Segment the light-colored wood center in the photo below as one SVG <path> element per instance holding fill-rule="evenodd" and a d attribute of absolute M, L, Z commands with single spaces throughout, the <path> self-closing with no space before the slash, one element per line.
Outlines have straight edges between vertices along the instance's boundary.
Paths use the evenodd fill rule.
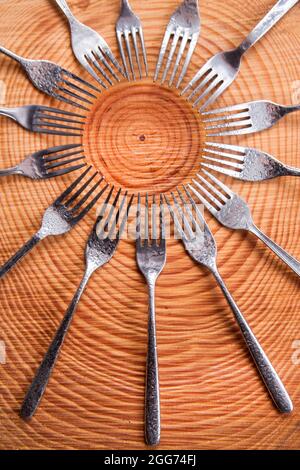
<path fill-rule="evenodd" d="M 112 88 L 100 95 L 88 115 L 84 133 L 84 143 L 85 153 L 88 159 L 104 176 L 109 183 L 127 190 L 132 193 L 151 194 L 170 191 L 179 184 L 190 181 L 193 176 L 199 171 L 199 161 L 203 144 L 203 133 L 200 116 L 184 98 L 174 89 L 167 88 L 148 80 L 143 80 L 135 83 L 123 83 Z"/>

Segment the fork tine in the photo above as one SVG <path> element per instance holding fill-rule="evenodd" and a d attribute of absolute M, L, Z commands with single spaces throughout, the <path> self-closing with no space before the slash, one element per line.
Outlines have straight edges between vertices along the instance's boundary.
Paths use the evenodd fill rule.
<path fill-rule="evenodd" d="M 177 210 L 181 218 L 184 225 L 184 228 L 187 229 L 190 239 L 194 238 L 194 234 L 192 228 L 190 224 L 190 222 L 185 214 L 183 209 L 181 207 L 174 193 L 172 191 L 171 194 Z M 185 238 L 189 238 L 187 237 L 185 236 Z"/>
<path fill-rule="evenodd" d="M 94 66 L 94 62 L 97 62 L 88 54 L 86 54 L 82 59 L 84 66 L 84 67 L 100 85 L 105 89 L 109 88 L 108 87 L 95 71 L 91 65 L 91 62 Z M 101 72 L 99 73 L 103 74 L 101 69 L 100 71 L 98 67 L 96 68 Z M 105 73 L 104 76 L 105 78 Z"/>
<path fill-rule="evenodd" d="M 54 115 L 59 114 L 66 116 L 74 117 L 84 119 L 87 117 L 85 115 L 81 115 L 73 112 L 66 111 L 61 109 L 48 107 L 44 106 L 39 106 L 41 107 L 38 107 L 35 114 L 38 115 L 39 113 L 42 115 L 45 113 L 49 113 Z M 52 117 L 55 119 L 56 119 L 56 117 Z"/>
<path fill-rule="evenodd" d="M 208 87 L 203 92 L 195 101 L 193 104 L 193 107 L 196 107 L 199 103 L 201 101 L 210 93 L 221 83 L 218 76 L 215 76 L 212 80 Z M 203 109 L 203 106 L 200 108 Z"/>
<path fill-rule="evenodd" d="M 203 187 L 203 192 L 205 192 L 206 190 L 206 195 L 220 208 L 222 208 L 225 202 L 226 203 L 227 202 L 227 198 L 216 188 L 208 181 L 200 175 L 198 173 L 197 176 L 205 185 L 205 186 L 209 188 L 211 192 L 208 191 Z M 220 198 L 223 203 L 216 199 L 212 193 L 213 193 Z M 205 170 L 202 171 L 205 172 Z"/>
<path fill-rule="evenodd" d="M 194 97 L 201 89 L 205 87 L 206 84 L 216 76 L 214 71 L 212 70 L 207 72 L 207 74 L 199 84 L 192 92 L 188 97 L 188 101 L 191 101 Z"/>
<path fill-rule="evenodd" d="M 123 38 L 122 34 L 118 29 L 117 32 L 117 39 L 120 52 L 127 80 L 130 81 L 130 76 L 126 59 L 123 44 Z"/>
<path fill-rule="evenodd" d="M 172 63 L 173 57 L 175 53 L 180 36 L 180 31 L 178 28 L 175 32 L 171 46 L 170 51 L 168 56 L 167 61 L 161 82 L 164 83 L 164 81 L 165 81 Z"/>
<path fill-rule="evenodd" d="M 122 76 L 126 78 L 123 70 L 122 69 L 122 68 L 117 60 L 110 49 L 108 48 L 105 52 L 106 55 L 114 66 L 119 72 Z M 119 79 L 116 75 L 118 82 L 119 80 Z"/>
<path fill-rule="evenodd" d="M 215 117 L 207 119 L 203 119 L 203 122 L 206 123 L 214 123 L 225 121 L 225 124 L 228 120 L 229 121 L 237 120 L 238 121 L 242 119 L 242 118 L 246 118 L 250 119 L 250 117 L 249 112 L 248 112 L 244 110 L 240 110 L 242 111 L 235 113 L 237 114 L 229 114 L 222 116 L 220 116 L 216 115 Z M 202 113 L 202 116 L 205 116 L 206 114 L 207 113 Z"/>
<path fill-rule="evenodd" d="M 139 50 L 137 40 L 137 36 L 136 31 L 132 26 L 131 31 L 132 37 L 135 51 L 136 59 L 137 61 L 140 78 L 141 80 L 142 76 L 142 71 L 140 59 L 139 54 Z"/>
<path fill-rule="evenodd" d="M 98 236 L 99 239 L 106 239 L 109 237 L 107 236 L 104 237 L 105 233 L 107 230 L 110 222 L 112 218 L 121 194 L 121 190 L 120 188 L 109 211 L 109 213 L 105 220 L 102 220 L 101 222 L 102 228 Z M 106 204 L 107 205 L 109 201 L 107 201 Z M 103 215 L 104 217 L 105 212 L 105 210 Z"/>
<path fill-rule="evenodd" d="M 66 168 L 47 173 L 47 177 L 49 178 L 63 176 L 72 172 L 76 171 L 85 167 L 86 165 L 87 164 L 83 164 L 79 165 L 73 166 Z"/>
<path fill-rule="evenodd" d="M 179 66 L 181 62 L 184 51 L 189 38 L 189 34 L 186 32 L 183 36 L 181 42 L 174 67 L 169 81 L 169 86 L 171 87 L 176 76 Z"/>
<path fill-rule="evenodd" d="M 78 190 L 75 194 L 71 196 L 71 198 L 64 204 L 67 208 L 68 207 L 76 201 L 77 199 L 90 184 L 95 178 L 97 176 L 98 172 L 95 172 Z"/>
<path fill-rule="evenodd" d="M 137 209 L 136 224 L 136 240 L 137 246 L 141 247 L 141 197 L 139 192 L 138 197 Z"/>
<path fill-rule="evenodd" d="M 164 206 L 162 194 L 160 196 L 160 235 L 161 245 L 164 245 L 166 241 L 166 228 L 165 219 Z"/>
<path fill-rule="evenodd" d="M 241 177 L 240 172 L 235 171 L 221 167 L 220 166 L 203 163 L 202 162 L 202 166 L 209 169 L 223 174 L 237 179 L 241 179 Z"/>
<path fill-rule="evenodd" d="M 84 121 L 81 121 L 68 118 L 59 116 L 52 114 L 54 115 L 40 113 L 36 113 L 33 118 L 35 123 L 42 123 L 46 122 L 54 126 L 57 124 L 57 120 L 58 122 L 67 123 L 73 125 L 84 125 Z"/>
<path fill-rule="evenodd" d="M 168 45 L 171 35 L 173 32 L 173 28 L 169 25 L 165 33 L 162 43 L 158 59 L 155 72 L 154 81 L 157 81 L 159 74 L 161 68 L 164 60 L 165 55 Z"/>
<path fill-rule="evenodd" d="M 177 83 L 176 87 L 178 90 L 186 74 L 187 70 L 189 66 L 194 52 L 198 41 L 198 34 L 196 33 L 195 32 L 192 36 L 192 40 L 191 40 L 187 55 L 183 66 L 182 71 L 180 75 Z"/>
<path fill-rule="evenodd" d="M 96 97 L 96 95 L 95 95 L 89 91 L 84 89 L 85 88 L 81 87 L 67 79 L 63 77 L 62 78 L 62 82 L 63 82 L 71 88 L 84 94 L 90 97 L 95 99 Z M 76 76 L 75 76 L 72 74 L 68 74 L 67 76 L 75 81 L 79 81 L 79 83 L 82 83 L 81 81 L 77 80 Z M 93 88 L 99 93 L 100 89 L 99 91 L 97 88 Z M 82 82 L 84 83 L 86 83 L 86 82 Z"/>
<path fill-rule="evenodd" d="M 92 168 L 92 166 L 89 166 L 67 189 L 56 199 L 55 204 L 61 204 L 81 182 L 84 178 L 90 171 Z"/>
<path fill-rule="evenodd" d="M 189 187 L 191 190 L 195 195 L 202 203 L 210 213 L 216 217 L 217 217 L 218 211 L 211 205 L 209 201 L 202 196 L 193 186 L 189 184 Z M 204 189 L 198 182 L 194 180 L 194 184 L 202 190 Z"/>
<path fill-rule="evenodd" d="M 183 186 L 184 190 L 189 200 L 193 207 L 198 218 L 201 222 L 203 227 L 207 224 L 205 220 L 203 215 L 199 209 L 190 192 L 186 186 L 184 184 Z M 197 224 L 200 230 L 201 231 L 202 231 L 198 224 Z"/>
<path fill-rule="evenodd" d="M 89 212 L 95 205 L 106 190 L 108 186 L 107 184 L 94 198 L 82 211 L 78 216 L 74 218 L 74 222 L 76 223 L 78 222 L 88 214 Z M 101 182 L 103 179 L 102 177 L 102 179 Z"/>
<path fill-rule="evenodd" d="M 89 100 L 69 90 L 65 87 L 59 85 L 58 87 L 57 85 L 57 89 L 62 92 L 68 95 L 85 103 L 91 104 L 93 103 Z M 65 84 L 67 83 L 65 82 L 64 82 Z"/>
<path fill-rule="evenodd" d="M 244 157 L 245 153 L 246 155 L 247 148 L 242 146 L 237 146 L 230 144 L 225 144 L 218 142 L 206 142 L 205 145 L 206 145 L 213 148 L 217 148 L 223 150 L 228 150 L 241 154 L 241 157 Z M 225 152 L 221 152 L 225 155 L 227 153 Z M 204 149 L 208 151 L 210 150 L 206 149 Z M 228 156 L 230 155 L 228 152 Z M 235 155 L 237 154 L 232 154 Z"/>
<path fill-rule="evenodd" d="M 141 26 L 138 31 L 140 38 L 142 49 L 143 58 L 144 62 L 145 68 L 146 77 L 148 77 L 149 72 L 148 65 L 147 55 L 145 43 L 143 30 Z"/>
<path fill-rule="evenodd" d="M 62 69 L 62 74 L 64 74 L 75 81 L 79 82 L 79 83 L 88 87 L 99 93 L 100 90 L 96 87 L 78 76 L 64 69 Z M 85 90 L 80 88 L 82 92 L 83 92 L 90 93 Z M 93 95 L 90 95 L 95 98 L 97 98 Z"/>
<path fill-rule="evenodd" d="M 247 118 L 243 120 L 240 120 L 242 119 L 229 121 L 224 120 L 221 124 L 217 124 L 205 126 L 205 128 L 209 130 L 216 129 L 224 129 L 237 127 L 236 128 L 247 126 L 246 127 L 252 126 L 252 122 L 249 116 L 244 116 Z"/>
<path fill-rule="evenodd" d="M 234 168 L 242 170 L 244 166 L 243 164 L 235 162 L 232 162 L 225 159 L 225 160 L 220 159 L 212 157 L 208 157 L 204 156 L 204 159 L 210 161 L 217 163 L 223 164 Z M 205 166 L 205 163 L 202 163 L 203 166 Z"/>
<path fill-rule="evenodd" d="M 203 170 L 203 174 L 204 173 L 216 184 L 230 197 L 232 197 L 236 194 L 232 191 L 231 191 L 229 187 L 228 187 L 214 176 L 210 174 L 210 173 L 205 170 Z"/>
<path fill-rule="evenodd" d="M 234 105 L 226 107 L 215 109 L 208 111 L 203 112 L 202 115 L 205 116 L 222 114 L 227 115 L 232 112 L 238 112 L 236 113 L 248 111 L 249 113 L 249 103 L 241 103 L 243 104 Z M 222 117 L 223 120 L 226 117 Z"/>
<path fill-rule="evenodd" d="M 80 128 L 67 125 L 57 124 L 59 123 L 40 121 L 36 121 L 33 126 L 34 127 L 38 126 L 39 129 L 43 130 L 43 127 L 46 131 L 48 127 L 49 128 L 53 128 L 60 129 L 61 133 L 63 129 L 73 131 L 79 131 L 83 132 L 83 128 Z M 78 134 L 76 135 L 80 135 L 82 134 Z"/>
<path fill-rule="evenodd" d="M 81 104 L 69 99 L 53 91 L 51 94 L 54 98 L 67 104 L 81 109 L 87 111 L 90 109 L 82 105 Z"/>
<path fill-rule="evenodd" d="M 70 144 L 66 145 L 58 146 L 48 148 L 40 151 L 36 153 L 43 155 L 51 155 L 51 154 L 63 151 L 72 150 L 76 148 L 82 148 L 82 145 L 80 144 Z"/>
<path fill-rule="evenodd" d="M 124 38 L 127 51 L 130 67 L 133 80 L 136 80 L 136 78 L 134 70 L 132 55 L 130 43 L 129 36 L 129 32 L 126 30 L 124 33 Z"/>
<path fill-rule="evenodd" d="M 210 70 L 211 70 L 210 65 L 209 63 L 206 63 L 196 74 L 193 78 L 186 86 L 183 90 L 181 94 L 182 95 L 183 95 L 195 85 L 201 78 L 204 75 Z"/>
<path fill-rule="evenodd" d="M 82 157 L 77 157 L 72 159 L 66 160 L 62 160 L 64 161 L 59 160 L 49 165 L 46 165 L 46 170 L 47 172 L 52 169 L 69 164 L 85 159 L 85 156 L 80 156 Z M 86 166 L 86 164 L 83 165 Z"/>
<path fill-rule="evenodd" d="M 109 63 L 106 59 L 100 48 L 100 47 L 97 48 L 99 49 L 94 52 L 94 56 L 97 58 L 110 73 L 115 80 L 118 81 L 119 81 L 119 77 L 118 77 L 113 69 Z M 112 80 L 111 80 L 100 65 L 96 61 L 95 65 L 101 72 L 106 78 L 109 82 L 111 84 L 113 84 Z"/>
<path fill-rule="evenodd" d="M 197 230 L 195 231 L 199 231 L 199 228 L 195 219 L 182 193 L 178 187 L 176 189 L 179 197 L 181 201 L 183 208 L 188 214 L 190 218 L 190 221 L 192 225 Z"/>
<path fill-rule="evenodd" d="M 164 197 L 175 226 L 180 235 L 181 239 L 185 241 L 187 241 L 187 238 L 183 230 L 180 222 L 178 218 L 176 213 L 174 211 L 167 196 L 165 195 Z"/>
<path fill-rule="evenodd" d="M 117 225 L 119 222 L 120 216 L 127 200 L 128 193 L 127 190 L 123 198 L 119 207 L 113 223 L 108 236 L 109 239 L 113 239 L 114 232 L 116 229 Z M 128 218 L 129 212 L 134 196 L 132 196 L 129 203 L 129 206 L 127 206 L 126 213 L 123 218 L 121 222 L 121 224 L 119 224 L 119 229 L 115 237 L 115 240 L 120 240 L 120 239 L 125 228 L 125 224 L 126 224 Z"/>
<path fill-rule="evenodd" d="M 209 98 L 200 109 L 200 113 L 201 112 L 208 107 L 218 99 L 230 85 L 232 83 L 228 83 L 220 81 L 217 85 L 222 84 L 217 89 Z"/>
<path fill-rule="evenodd" d="M 226 158 L 230 158 L 238 161 L 239 162 L 243 162 L 245 157 L 245 154 L 241 155 L 233 154 L 216 150 L 205 148 L 203 151 L 203 158 L 210 160 L 216 157 L 210 157 L 209 155 L 211 155 L 215 156 L 216 155 Z M 205 154 L 210 154 L 208 155 Z"/>
<path fill-rule="evenodd" d="M 146 194 L 145 203 L 145 229 L 144 238 L 146 242 L 149 240 L 149 204 L 148 193 Z"/>
<path fill-rule="evenodd" d="M 157 221 L 156 201 L 156 199 L 155 194 L 154 196 L 153 194 L 152 208 L 151 206 L 152 218 L 152 235 L 153 243 L 156 244 L 154 243 L 158 240 L 156 227 Z"/>

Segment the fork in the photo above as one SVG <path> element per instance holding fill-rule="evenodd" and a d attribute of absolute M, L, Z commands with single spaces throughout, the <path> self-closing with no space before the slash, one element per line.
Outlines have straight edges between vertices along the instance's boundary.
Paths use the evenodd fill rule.
<path fill-rule="evenodd" d="M 19 175 L 35 180 L 47 179 L 64 175 L 82 168 L 87 165 L 84 163 L 78 164 L 71 166 L 65 166 L 82 160 L 86 157 L 82 153 L 81 145 L 65 145 L 63 146 L 54 147 L 39 151 L 29 156 L 19 164 L 14 167 L 2 170 L 0 168 L 0 176 Z M 66 152 L 69 150 L 73 150 L 70 152 Z"/>
<path fill-rule="evenodd" d="M 214 176 L 205 170 L 203 170 L 204 174 L 210 179 L 208 180 L 197 174 L 197 178 L 203 183 L 201 185 L 197 180 L 193 180 L 194 185 L 202 192 L 197 191 L 192 185 L 188 185 L 192 191 L 201 201 L 207 209 L 221 224 L 228 228 L 236 230 L 243 230 L 248 231 L 254 234 L 300 277 L 300 262 L 290 255 L 266 235 L 254 224 L 250 209 L 245 201 Z M 213 185 L 210 181 L 214 183 Z"/>
<path fill-rule="evenodd" d="M 173 192 L 172 195 L 175 207 L 171 205 L 169 199 L 165 197 L 167 203 L 172 217 L 187 252 L 192 259 L 209 270 L 214 276 L 231 308 L 244 340 L 250 353 L 270 395 L 279 410 L 284 413 L 291 413 L 293 409 L 293 404 L 283 384 L 264 351 L 238 307 L 223 280 L 217 266 L 217 247 L 216 242 L 211 232 L 198 207 L 185 185 L 184 188 L 189 204 L 185 201 L 181 191 L 177 189 L 181 201 L 182 207 Z"/>
<path fill-rule="evenodd" d="M 133 58 L 130 43 L 130 35 L 132 38 L 133 44 L 140 77 L 142 79 L 142 68 L 138 44 L 138 36 L 140 40 L 146 76 L 148 76 L 148 66 L 146 50 L 142 25 L 138 16 L 134 14 L 128 0 L 122 0 L 121 4 L 121 13 L 116 25 L 116 31 L 119 48 L 127 79 L 130 80 L 130 74 L 124 51 L 123 40 L 124 39 L 128 56 L 132 76 L 134 81 L 136 78 L 133 62 Z"/>
<path fill-rule="evenodd" d="M 0 279 L 4 277 L 18 262 L 42 240 L 50 236 L 56 236 L 64 234 L 68 232 L 78 224 L 88 213 L 94 206 L 102 195 L 103 191 L 98 192 L 94 198 L 84 207 L 83 206 L 96 191 L 103 180 L 103 178 L 99 181 L 95 183 L 95 178 L 98 174 L 97 172 L 82 184 L 81 184 L 86 175 L 89 173 L 92 167 L 89 167 L 84 173 L 67 188 L 45 212 L 40 229 L 15 255 L 0 268 Z M 74 189 L 77 192 L 73 193 Z"/>
<path fill-rule="evenodd" d="M 185 60 L 183 64 L 182 69 L 177 81 L 176 88 L 179 88 L 185 76 L 197 44 L 200 33 L 200 17 L 198 0 L 184 0 L 182 4 L 178 7 L 171 17 L 170 21 L 167 27 L 162 43 L 156 68 L 154 81 L 157 81 L 161 70 L 171 37 L 173 37 L 170 47 L 170 49 L 166 64 L 162 77 L 161 83 L 164 83 L 171 68 L 172 61 L 181 38 L 181 41 L 174 67 L 169 80 L 169 86 L 172 86 L 182 61 L 187 44 L 189 43 L 189 48 L 187 52 Z"/>
<path fill-rule="evenodd" d="M 69 136 L 75 137 L 76 136 L 82 136 L 85 116 L 69 112 L 54 108 L 36 105 L 31 105 L 14 108 L 0 108 L 0 115 L 10 118 L 29 131 L 46 134 Z"/>
<path fill-rule="evenodd" d="M 85 97 L 96 98 L 96 96 L 78 85 L 84 85 L 98 92 L 98 89 L 81 78 L 58 65 L 52 62 L 43 60 L 33 60 L 22 57 L 7 49 L 0 45 L 0 52 L 1 52 L 19 63 L 26 73 L 31 82 L 37 89 L 58 100 L 76 107 L 87 110 L 89 109 L 73 100 L 74 98 L 91 106 L 92 102 Z M 82 94 L 86 96 L 81 96 Z"/>
<path fill-rule="evenodd" d="M 74 16 L 65 0 L 55 0 L 57 4 L 68 20 L 70 27 L 73 52 L 78 61 L 103 88 L 108 88 L 108 84 L 111 85 L 113 84 L 110 74 L 115 80 L 119 81 L 119 79 L 113 68 L 113 65 L 124 77 L 124 72 L 113 54 L 106 41 L 95 31 L 82 23 Z M 101 79 L 96 71 L 101 73 Z"/>
<path fill-rule="evenodd" d="M 157 232 L 157 208 L 155 196 L 153 198 L 153 203 L 151 207 L 152 231 L 152 238 L 149 233 L 149 206 L 148 195 L 146 196 L 144 229 L 144 233 L 141 235 L 141 198 L 139 194 L 138 198 L 137 219 L 137 238 L 136 242 L 137 262 L 139 269 L 144 276 L 148 285 L 149 293 L 149 310 L 148 333 L 148 345 L 146 375 L 145 410 L 145 440 L 148 445 L 158 445 L 160 440 L 160 411 L 159 376 L 157 350 L 156 327 L 155 300 L 155 288 L 156 282 L 164 267 L 166 262 L 166 243 L 163 201 L 162 196 L 160 198 L 159 221 L 159 235 Z"/>
<path fill-rule="evenodd" d="M 111 261 L 118 247 L 123 230 L 126 224 L 133 198 L 129 202 L 126 212 L 123 216 L 121 223 L 119 223 L 119 218 L 124 208 L 127 197 L 127 192 L 124 196 L 117 211 L 116 208 L 119 201 L 121 190 L 118 193 L 110 208 L 109 206 L 114 188 L 112 188 L 102 208 L 99 216 L 89 237 L 85 251 L 86 267 L 84 275 L 70 305 L 36 374 L 23 402 L 20 414 L 23 419 L 30 419 L 34 415 L 45 392 L 48 383 L 58 358 L 65 339 L 68 332 L 81 297 L 84 292 L 91 277 L 96 271 Z M 121 225 L 115 236 L 118 224 Z M 107 217 L 104 216 L 109 212 Z"/>
<path fill-rule="evenodd" d="M 300 105 L 292 106 L 282 106 L 270 101 L 261 100 L 263 101 L 255 101 L 210 111 L 202 113 L 204 123 L 208 136 L 219 136 L 238 135 L 249 134 L 265 130 L 272 127 L 286 115 L 300 110 Z M 216 130 L 215 133 L 211 133 L 212 130 Z"/>
<path fill-rule="evenodd" d="M 205 160 L 218 164 L 206 163 L 202 163 L 202 166 L 240 180 L 253 182 L 256 181 L 263 181 L 282 176 L 300 176 L 300 169 L 295 168 L 285 165 L 270 155 L 257 149 L 253 148 L 238 146 L 228 145 L 217 143 L 207 143 L 202 155 Z"/>
<path fill-rule="evenodd" d="M 194 98 L 193 106 L 197 107 L 200 102 L 204 102 L 200 107 L 200 111 L 202 111 L 216 100 L 231 84 L 235 79 L 239 72 L 242 58 L 244 54 L 274 26 L 299 0 L 279 0 L 248 36 L 237 48 L 225 52 L 221 52 L 212 57 L 198 72 L 189 84 L 185 88 L 181 94 L 187 93 L 191 88 L 195 87 L 188 97 L 189 102 Z M 206 101 L 202 101 L 206 98 Z"/>

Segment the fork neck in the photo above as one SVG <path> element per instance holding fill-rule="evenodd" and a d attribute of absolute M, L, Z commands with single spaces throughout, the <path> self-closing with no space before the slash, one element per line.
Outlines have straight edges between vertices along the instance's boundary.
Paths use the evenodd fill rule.
<path fill-rule="evenodd" d="M 18 55 L 2 46 L 0 46 L 0 52 L 2 52 L 4 54 L 17 62 L 22 65 L 27 62 L 28 62 L 28 60 Z"/>
<path fill-rule="evenodd" d="M 15 166 L 15 167 L 8 168 L 3 170 L 0 170 L 0 176 L 20 175 L 24 175 L 24 174 L 22 170 L 19 166 Z"/>
<path fill-rule="evenodd" d="M 57 4 L 68 20 L 70 24 L 77 22 L 77 20 L 73 14 L 66 1 L 64 0 L 55 0 Z"/>
<path fill-rule="evenodd" d="M 126 12 L 132 12 L 132 9 L 128 0 L 122 0 L 121 10 L 121 14 L 126 14 Z"/>

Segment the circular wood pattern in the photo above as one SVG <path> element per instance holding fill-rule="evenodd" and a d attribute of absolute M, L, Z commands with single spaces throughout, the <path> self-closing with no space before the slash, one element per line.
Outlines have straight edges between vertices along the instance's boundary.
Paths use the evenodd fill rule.
<path fill-rule="evenodd" d="M 94 276 L 81 302 L 58 363 L 38 413 L 30 423 L 24 423 L 17 414 L 28 386 L 81 278 L 84 267 L 84 247 L 95 217 L 94 211 L 79 227 L 65 237 L 46 240 L 0 283 L 1 341 L 6 347 L 6 365 L 0 365 L 0 429 L 2 449 L 51 448 L 144 449 L 143 428 L 144 384 L 147 326 L 147 293 L 144 280 L 136 268 L 134 243 L 123 241 L 113 261 Z M 299 449 L 300 431 L 300 367 L 296 348 L 300 337 L 300 309 L 299 280 L 259 242 L 248 234 L 226 230 L 206 215 L 218 242 L 220 270 L 229 288 L 287 387 L 296 407 L 292 416 L 280 416 L 274 408 L 252 364 L 225 300 L 209 274 L 194 264 L 185 254 L 181 244 L 173 240 L 168 243 L 168 261 L 157 287 L 157 313 L 161 388 L 162 432 L 161 449 L 256 449 Z M 300 13 L 298 4 L 245 58 L 239 78 L 218 101 L 219 107 L 256 99 L 268 99 L 287 105 L 300 99 L 299 26 Z M 89 80 L 72 55 L 67 24 L 52 2 L 40 0 L 12 0 L 1 6 L 0 43 L 24 56 L 53 60 Z M 70 176 L 45 182 L 36 182 L 16 177 L 1 179 L 0 231 L 2 263 L 38 229 L 43 211 L 75 176 Z M 248 201 L 257 225 L 291 253 L 300 259 L 300 222 L 299 205 L 300 181 L 296 178 L 284 178 L 260 184 L 243 183 L 225 177 L 224 181 Z M 236 46 L 273 4 L 272 0 L 255 0 L 250 3 L 233 0 L 226 2 L 201 0 L 202 33 L 185 83 L 211 55 Z M 300 114 L 289 115 L 270 131 L 255 135 L 223 139 L 228 143 L 254 146 L 269 152 L 288 164 L 299 166 Z M 73 143 L 74 139 L 34 135 L 1 117 L 0 138 L 2 167 L 13 165 L 26 154 L 56 144 Z M 142 19 L 152 77 L 165 26 L 179 1 L 131 0 L 132 6 Z M 31 86 L 17 64 L 1 55 L 0 69 L 1 105 L 16 106 L 31 103 L 59 106 Z M 117 54 L 114 24 L 119 13 L 119 1 L 69 0 L 77 16 L 102 34 Z M 150 145 L 146 135 L 154 125 L 156 112 L 145 128 L 131 115 L 132 130 L 122 142 L 134 151 Z M 125 186 L 132 190 L 139 186 L 143 192 L 147 185 L 136 178 L 136 166 L 132 166 L 131 176 L 121 175 Z M 93 163 L 102 166 L 114 157 L 108 154 L 113 142 L 96 142 L 91 135 L 92 146 L 106 145 L 106 156 Z M 102 96 L 99 105 L 129 88 L 129 84 L 121 84 L 114 92 Z M 170 149 L 195 149 L 194 142 L 170 142 Z M 183 103 L 174 99 L 174 106 L 193 123 L 193 117 Z M 183 180 L 194 172 L 195 154 L 185 169 Z M 165 173 L 156 190 L 168 190 Z M 125 150 L 119 143 L 119 163 L 124 163 Z M 183 133 L 187 120 L 171 132 Z M 118 179 L 115 164 L 107 177 Z M 116 130 L 110 127 L 107 112 L 106 121 L 112 139 Z M 144 82 L 129 92 L 139 88 L 154 86 Z M 143 174 L 145 178 L 151 173 L 146 164 Z M 197 128 L 198 142 L 201 147 L 201 133 Z M 147 139 L 134 141 L 133 135 Z"/>
<path fill-rule="evenodd" d="M 179 93 L 173 90 L 159 85 L 149 79 L 133 83 L 124 83 L 115 86 L 102 94 L 95 103 L 88 114 L 83 138 L 85 154 L 89 160 L 104 176 L 107 182 L 135 194 L 155 194 L 172 190 L 180 183 L 189 182 L 199 170 L 199 162 L 204 140 L 204 135 L 199 114 Z"/>

